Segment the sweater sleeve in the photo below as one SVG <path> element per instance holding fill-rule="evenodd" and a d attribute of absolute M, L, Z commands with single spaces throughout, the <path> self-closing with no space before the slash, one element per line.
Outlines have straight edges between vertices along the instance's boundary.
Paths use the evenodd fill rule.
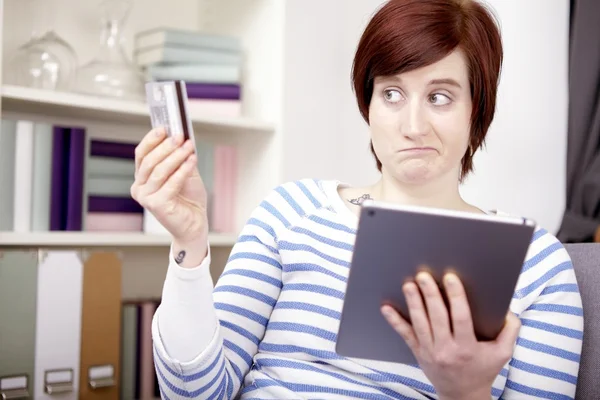
<path fill-rule="evenodd" d="M 575 274 L 571 260 L 565 248 L 552 234 L 542 233 L 541 237 L 537 238 L 532 245 L 532 255 L 526 262 L 515 296 L 520 307 L 517 311 L 522 324 L 513 357 L 509 363 L 507 380 L 502 399 L 531 399 L 548 398 L 573 399 L 575 395 L 583 337 L 583 315 L 582 302 Z"/>
<path fill-rule="evenodd" d="M 198 399 L 235 398 L 251 366 L 282 285 L 281 280 L 282 269 L 277 244 L 277 233 L 286 228 L 288 223 L 278 207 L 281 197 L 273 190 L 254 211 L 242 230 L 237 242 L 234 246 L 224 271 L 214 289 L 209 271 L 210 253 L 200 266 L 190 269 L 181 268 L 174 261 L 171 255 L 161 303 L 154 317 L 153 326 L 154 356 L 159 385 L 164 398 L 189 398 Z"/>

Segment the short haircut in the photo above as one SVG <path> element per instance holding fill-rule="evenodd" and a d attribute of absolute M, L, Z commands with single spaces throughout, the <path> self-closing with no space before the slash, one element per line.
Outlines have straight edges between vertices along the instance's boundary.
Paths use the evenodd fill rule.
<path fill-rule="evenodd" d="M 462 161 L 460 180 L 473 170 L 473 153 L 483 145 L 489 127 L 494 117 L 497 91 L 503 56 L 503 50 L 499 26 L 492 13 L 482 4 L 474 0 L 389 0 L 375 14 L 365 29 L 357 47 L 352 70 L 352 81 L 360 112 L 367 123 L 369 123 L 369 106 L 372 96 L 374 79 L 378 76 L 389 76 L 420 68 L 437 62 L 459 47 L 465 56 L 469 72 L 470 88 L 473 107 L 470 120 L 470 132 L 469 147 Z M 371 143 L 371 150 L 377 162 L 377 167 L 381 172 L 381 162 L 377 157 Z"/>

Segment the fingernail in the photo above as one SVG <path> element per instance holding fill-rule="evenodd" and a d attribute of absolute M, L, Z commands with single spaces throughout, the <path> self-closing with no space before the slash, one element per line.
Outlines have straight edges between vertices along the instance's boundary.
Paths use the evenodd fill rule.
<path fill-rule="evenodd" d="M 161 129 L 156 129 L 155 132 L 156 137 L 160 137 L 163 133 L 163 130 Z"/>
<path fill-rule="evenodd" d="M 382 308 L 382 312 L 385 317 L 390 318 L 393 316 L 393 313 L 390 307 L 389 306 L 385 306 L 383 307 Z"/>
<path fill-rule="evenodd" d="M 423 273 L 419 273 L 416 278 L 419 284 L 423 286 L 427 285 L 427 280 L 428 282 L 426 275 Z"/>
<path fill-rule="evenodd" d="M 458 281 L 457 282 L 457 277 L 453 274 L 450 273 L 445 276 L 446 284 L 451 287 L 453 287 L 457 285 Z"/>
<path fill-rule="evenodd" d="M 415 289 L 418 290 L 418 288 L 413 284 L 415 283 L 408 283 L 403 285 L 402 289 L 406 296 L 411 296 L 415 294 Z"/>

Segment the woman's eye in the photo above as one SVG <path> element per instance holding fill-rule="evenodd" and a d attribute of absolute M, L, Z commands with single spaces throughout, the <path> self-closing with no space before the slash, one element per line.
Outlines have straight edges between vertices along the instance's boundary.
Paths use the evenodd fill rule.
<path fill-rule="evenodd" d="M 449 97 L 445 95 L 439 93 L 435 93 L 430 96 L 430 102 L 435 105 L 440 106 L 446 105 L 450 103 L 451 101 Z"/>
<path fill-rule="evenodd" d="M 384 96 L 387 102 L 394 103 L 398 103 L 401 99 L 401 95 L 399 91 L 391 89 L 388 89 L 384 91 Z"/>

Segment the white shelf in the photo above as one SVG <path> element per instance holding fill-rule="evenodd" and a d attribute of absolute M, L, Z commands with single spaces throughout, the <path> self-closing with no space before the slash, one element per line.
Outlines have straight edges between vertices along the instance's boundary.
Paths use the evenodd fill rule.
<path fill-rule="evenodd" d="M 2 110 L 10 112 L 35 114 L 56 117 L 86 119 L 110 122 L 119 121 L 133 123 L 140 123 L 150 125 L 149 114 L 146 104 L 141 101 L 120 100 L 68 92 L 63 92 L 30 88 L 11 85 L 2 85 L 0 90 L 2 98 Z M 226 132 L 243 134 L 248 133 L 268 133 L 274 131 L 274 126 L 269 123 L 243 117 L 234 118 L 212 117 L 200 115 L 192 115 L 193 127 L 199 132 Z"/>
<path fill-rule="evenodd" d="M 169 236 L 165 235 L 155 235 L 133 232 L 65 232 L 61 231 L 59 232 L 34 232 L 26 233 L 0 232 L 0 247 L 5 246 L 29 246 L 42 247 L 46 246 L 57 247 L 136 247 L 159 246 L 170 246 L 171 240 Z M 226 247 L 233 246 L 237 240 L 237 236 L 232 234 L 209 234 L 209 242 L 211 246 L 220 247 Z"/>

